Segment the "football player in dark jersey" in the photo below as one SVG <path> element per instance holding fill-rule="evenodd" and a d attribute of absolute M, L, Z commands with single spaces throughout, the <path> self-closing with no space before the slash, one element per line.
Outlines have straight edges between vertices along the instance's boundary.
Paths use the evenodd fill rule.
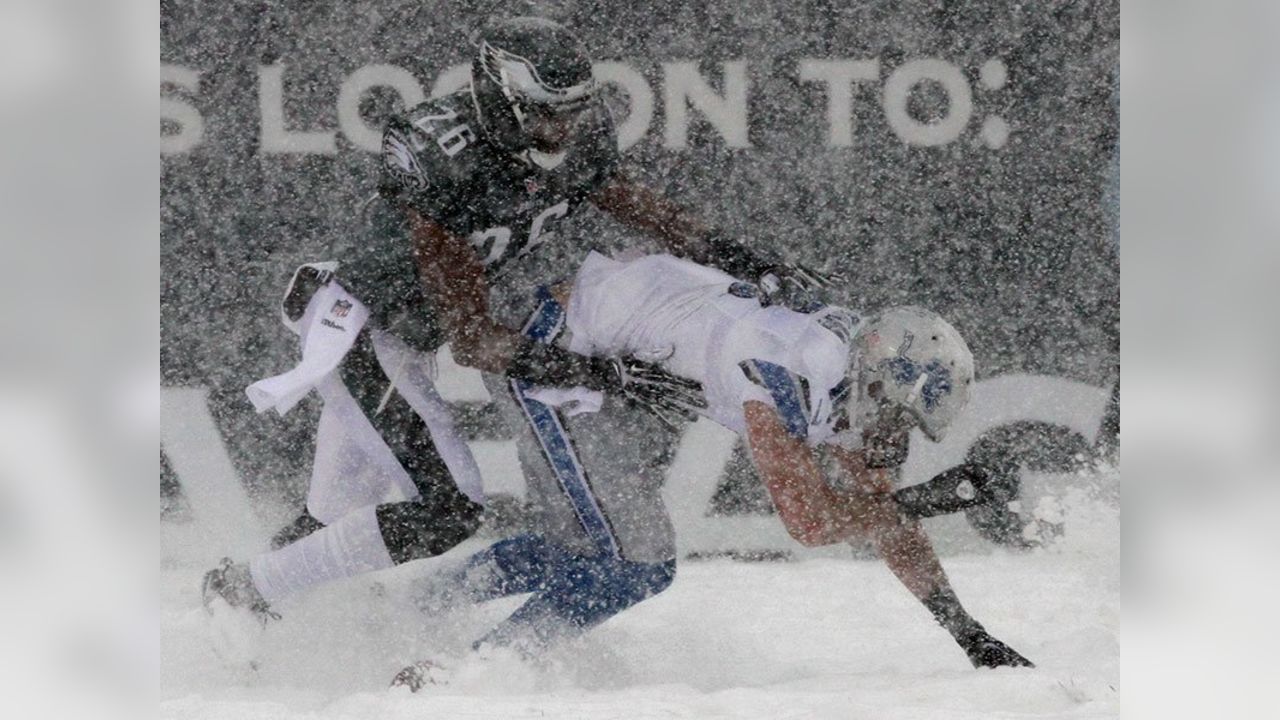
<path fill-rule="evenodd" d="M 821 275 L 742 246 L 659 195 L 629 181 L 621 170 L 614 123 L 598 95 L 589 60 L 580 42 L 561 25 L 532 17 L 492 23 L 479 33 L 470 89 L 423 103 L 389 120 L 384 134 L 379 202 L 373 211 L 376 231 L 342 260 L 336 279 L 369 309 L 369 325 L 402 341 L 412 350 L 429 354 L 448 342 L 458 362 L 512 380 L 511 390 L 528 421 L 521 453 L 532 496 L 542 511 L 541 532 L 498 544 L 469 561 L 468 568 L 489 564 L 500 579 L 489 593 L 534 592 L 534 598 L 484 639 L 534 652 L 552 638 L 585 630 L 670 585 L 675 569 L 673 533 L 658 492 L 673 436 L 670 430 L 703 402 L 696 384 L 668 374 L 657 365 L 632 358 L 594 358 L 576 355 L 551 342 L 557 305 L 544 301 L 534 321 L 520 333 L 495 320 L 489 309 L 489 290 L 502 284 L 516 262 L 557 239 L 562 221 L 589 202 L 627 225 L 658 237 L 672 253 L 757 281 L 761 300 L 802 308 L 812 304 L 811 291 L 826 281 Z M 478 507 L 455 491 L 432 438 L 414 412 L 390 413 L 406 403 L 379 389 L 395 382 L 371 360 L 343 377 L 357 398 L 373 400 L 368 413 L 394 438 L 417 438 L 401 461 L 421 487 L 449 489 L 450 503 L 415 501 L 380 506 L 366 548 L 397 563 L 437 554 L 466 538 L 478 524 Z M 584 387 L 611 393 L 658 416 L 656 428 L 612 400 L 588 421 L 575 421 L 523 394 L 534 387 Z M 223 563 L 205 576 L 205 595 L 273 617 L 246 564 Z M 273 543 L 279 546 L 323 545 L 345 528 L 325 526 L 306 513 Z M 312 294 L 303 292 L 297 302 L 304 307 Z"/>
<path fill-rule="evenodd" d="M 627 225 L 658 238 L 669 252 L 757 282 L 762 303 L 780 302 L 799 309 L 812 304 L 809 292 L 827 282 L 823 276 L 739 244 L 664 197 L 633 182 L 621 170 L 614 122 L 598 95 L 588 55 L 576 37 L 556 22 L 518 17 L 490 24 L 478 33 L 470 88 L 420 104 L 388 121 L 383 140 L 382 207 L 403 232 L 386 232 L 345 260 L 338 276 L 399 336 L 417 338 L 426 351 L 448 342 L 456 361 L 510 381 L 509 389 L 527 422 L 522 432 L 521 458 L 540 517 L 539 532 L 502 542 L 469 560 L 466 572 L 495 580 L 471 599 L 530 592 L 534 596 L 483 640 L 534 654 L 554 638 L 577 634 L 669 586 L 675 571 L 673 532 L 659 493 L 676 421 L 696 404 L 680 381 L 647 362 L 579 356 L 554 343 L 562 310 L 547 296 L 521 332 L 502 324 L 490 310 L 490 291 L 507 283 L 514 264 L 560 237 L 565 219 L 589 203 Z M 654 427 L 608 398 L 602 412 L 577 422 L 525 394 L 536 386 L 601 390 L 657 414 L 669 428 Z M 401 682 L 421 684 L 410 667 Z"/>

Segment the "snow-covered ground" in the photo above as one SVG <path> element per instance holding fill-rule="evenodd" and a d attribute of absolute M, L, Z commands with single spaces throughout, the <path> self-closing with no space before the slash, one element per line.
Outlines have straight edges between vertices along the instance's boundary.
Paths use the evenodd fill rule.
<path fill-rule="evenodd" d="M 973 670 L 960 650 L 879 562 L 849 558 L 749 564 L 725 560 L 683 562 L 673 586 L 532 667 L 507 657 L 475 658 L 462 652 L 468 643 L 516 606 L 517 598 L 438 617 L 423 616 L 411 603 L 413 579 L 430 572 L 435 559 L 326 587 L 276 608 L 285 615 L 259 638 L 258 667 L 228 666 L 211 650 L 208 621 L 199 606 L 198 587 L 208 549 L 188 549 L 182 526 L 167 526 L 163 540 L 161 717 L 186 719 L 321 718 L 871 718 L 1115 717 L 1119 715 L 1119 511 L 1111 500 L 1090 500 L 1078 492 L 1065 498 L 1066 534 L 1051 548 L 1023 553 L 999 550 L 943 558 L 961 599 L 988 629 L 1039 664 L 1037 670 Z M 402 665 L 428 657 L 449 667 L 450 681 L 415 694 L 386 686 Z"/>

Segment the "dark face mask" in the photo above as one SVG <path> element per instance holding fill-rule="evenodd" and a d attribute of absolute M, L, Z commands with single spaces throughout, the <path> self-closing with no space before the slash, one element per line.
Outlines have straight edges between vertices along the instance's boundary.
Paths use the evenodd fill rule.
<path fill-rule="evenodd" d="M 546 153 L 556 153 L 564 149 L 579 132 L 589 112 L 590 104 L 589 97 L 571 103 L 557 104 L 526 102 L 519 105 L 523 116 L 522 126 L 536 150 Z"/>

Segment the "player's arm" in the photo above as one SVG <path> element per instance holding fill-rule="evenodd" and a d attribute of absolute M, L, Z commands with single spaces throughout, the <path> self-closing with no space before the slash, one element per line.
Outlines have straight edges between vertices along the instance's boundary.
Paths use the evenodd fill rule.
<path fill-rule="evenodd" d="M 877 448 L 849 451 L 834 445 L 832 449 L 843 472 L 847 474 L 854 492 L 840 493 L 827 484 L 807 442 L 787 431 L 775 409 L 765 402 L 750 399 L 744 403 L 748 439 L 753 461 L 773 500 L 779 514 L 792 537 L 807 546 L 830 544 L 857 536 L 869 538 L 893 573 L 955 639 L 976 666 L 1031 666 L 1031 662 L 994 637 L 962 607 L 919 521 L 901 513 L 891 494 L 896 455 Z"/>
<path fill-rule="evenodd" d="M 922 601 L 938 588 L 950 589 L 949 582 L 932 546 L 919 521 L 905 517 L 896 510 L 874 518 L 872 530 L 867 535 L 892 571 L 914 595 Z M 898 468 L 869 467 L 866 449 L 852 451 L 832 445 L 830 450 L 852 487 L 862 493 L 876 494 L 888 498 L 893 488 L 893 480 Z"/>
<path fill-rule="evenodd" d="M 697 263 L 717 267 L 736 277 L 753 280 L 781 263 L 775 258 L 764 255 L 726 238 L 691 212 L 651 189 L 629 179 L 619 171 L 613 179 L 592 197 L 594 204 L 627 226 L 647 233 L 659 239 L 672 254 L 692 260 Z"/>
<path fill-rule="evenodd" d="M 762 401 L 748 400 L 744 404 L 748 442 L 753 462 L 772 499 L 780 517 L 791 536 L 805 546 L 822 546 L 865 535 L 891 521 L 896 513 L 891 498 L 885 493 L 841 493 L 827 483 L 812 451 L 804 439 L 796 437 L 787 430 L 774 407 Z"/>
<path fill-rule="evenodd" d="M 581 386 L 604 390 L 611 371 L 607 360 L 576 355 L 552 345 L 540 344 L 497 322 L 489 315 L 489 289 L 483 266 L 465 240 L 410 206 L 406 206 L 413 248 L 414 261 L 425 292 L 432 301 L 455 358 L 463 365 L 551 386 Z"/>
<path fill-rule="evenodd" d="M 1034 666 L 1031 662 L 991 635 L 962 606 L 919 520 L 908 515 L 890 499 L 890 509 L 867 517 L 869 525 L 866 536 L 874 545 L 878 554 L 899 580 L 930 612 L 938 623 L 952 635 L 976 667 L 1017 666 Z M 870 461 L 867 447 L 854 452 L 834 445 L 830 447 L 842 471 L 858 491 L 889 499 L 900 464 L 885 468 L 882 458 L 873 450 Z"/>
<path fill-rule="evenodd" d="M 465 241 L 439 224 L 411 207 L 404 207 L 409 223 L 415 266 L 427 296 L 431 298 L 455 359 L 463 365 L 498 374 L 505 373 L 525 340 L 517 333 L 493 320 L 489 313 L 488 296 L 489 290 L 483 266 Z"/>
<path fill-rule="evenodd" d="M 551 344 L 538 343 L 493 320 L 489 314 L 487 281 L 482 265 L 464 240 L 413 208 L 405 206 L 413 245 L 413 257 L 424 291 L 433 302 L 455 358 L 464 365 L 542 385 L 561 387 L 580 386 L 607 392 L 620 393 L 673 426 L 679 418 L 689 418 L 706 404 L 698 383 L 669 374 L 656 365 L 631 358 L 597 358 L 575 354 Z"/>
<path fill-rule="evenodd" d="M 816 304 L 813 292 L 829 286 L 840 279 L 837 275 L 818 272 L 798 264 L 784 262 L 781 258 L 749 248 L 701 220 L 698 216 L 651 189 L 628 178 L 618 171 L 609 182 L 592 196 L 593 203 L 627 226 L 648 233 L 662 241 L 669 252 L 701 264 L 718 268 L 735 277 L 753 282 L 760 288 L 764 304 L 776 304 L 807 312 Z"/>

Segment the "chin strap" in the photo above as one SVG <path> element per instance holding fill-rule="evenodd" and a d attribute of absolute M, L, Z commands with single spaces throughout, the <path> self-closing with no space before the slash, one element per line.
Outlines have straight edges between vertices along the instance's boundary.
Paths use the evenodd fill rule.
<path fill-rule="evenodd" d="M 558 153 L 544 153 L 529 147 L 524 154 L 529 162 L 546 170 L 552 170 L 561 165 L 567 157 L 567 151 L 562 151 Z"/>

